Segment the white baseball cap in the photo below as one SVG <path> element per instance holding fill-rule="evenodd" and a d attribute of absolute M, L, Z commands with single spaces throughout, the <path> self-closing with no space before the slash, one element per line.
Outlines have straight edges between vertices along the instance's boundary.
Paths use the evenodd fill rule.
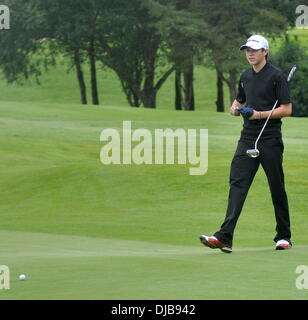
<path fill-rule="evenodd" d="M 250 48 L 256 50 L 265 49 L 269 49 L 269 45 L 267 39 L 260 35 L 253 35 L 247 40 L 246 44 L 242 45 L 240 48 L 240 50 L 247 49 L 245 48 Z"/>

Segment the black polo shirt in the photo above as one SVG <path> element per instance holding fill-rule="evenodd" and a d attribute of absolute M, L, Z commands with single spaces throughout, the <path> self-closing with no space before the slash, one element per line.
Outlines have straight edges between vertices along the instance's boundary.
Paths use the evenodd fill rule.
<path fill-rule="evenodd" d="M 251 68 L 247 70 L 241 75 L 239 83 L 238 94 L 236 100 L 242 104 L 246 103 L 247 106 L 251 107 L 257 111 L 267 111 L 272 109 L 277 99 L 278 99 L 277 108 L 282 104 L 287 104 L 291 102 L 290 92 L 288 87 L 288 83 L 286 78 L 282 71 L 268 62 L 259 72 L 256 72 Z M 265 118 L 260 120 L 244 120 L 243 129 L 241 133 L 241 138 L 250 139 L 256 139 L 266 120 Z M 266 139 L 276 137 L 281 137 L 281 127 L 282 123 L 281 119 L 270 119 L 260 139 Z"/>

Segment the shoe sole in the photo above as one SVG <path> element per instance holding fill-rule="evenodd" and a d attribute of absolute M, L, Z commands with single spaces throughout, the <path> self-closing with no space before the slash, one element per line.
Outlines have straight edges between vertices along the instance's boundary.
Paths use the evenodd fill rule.
<path fill-rule="evenodd" d="M 226 247 L 222 247 L 224 248 L 220 248 L 221 251 L 225 253 L 232 253 L 232 248 Z"/>
<path fill-rule="evenodd" d="M 293 248 L 291 247 L 286 247 L 278 246 L 274 249 L 279 250 L 287 250 Z"/>
<path fill-rule="evenodd" d="M 205 237 L 200 236 L 200 239 L 201 243 L 208 247 L 212 249 L 220 249 L 222 252 L 227 253 L 232 253 L 232 248 L 226 247 L 218 247 L 207 241 Z"/>

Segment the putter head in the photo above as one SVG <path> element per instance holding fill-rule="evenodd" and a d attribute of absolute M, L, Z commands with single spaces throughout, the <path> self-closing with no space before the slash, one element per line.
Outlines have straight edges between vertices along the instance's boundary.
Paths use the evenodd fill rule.
<path fill-rule="evenodd" d="M 258 149 L 250 149 L 246 151 L 247 156 L 251 157 L 252 158 L 256 158 L 258 157 L 260 153 Z"/>
<path fill-rule="evenodd" d="M 298 66 L 294 65 L 291 70 L 288 76 L 288 80 L 287 78 L 288 82 L 289 82 L 293 76 L 297 69 L 297 67 Z"/>

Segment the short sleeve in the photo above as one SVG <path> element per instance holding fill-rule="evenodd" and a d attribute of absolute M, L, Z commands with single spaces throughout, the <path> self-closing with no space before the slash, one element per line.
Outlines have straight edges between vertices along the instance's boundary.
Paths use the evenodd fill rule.
<path fill-rule="evenodd" d="M 246 101 L 246 97 L 245 92 L 243 87 L 243 83 L 241 79 L 240 80 L 238 86 L 238 91 L 236 99 L 239 103 L 244 104 Z"/>
<path fill-rule="evenodd" d="M 275 82 L 275 91 L 277 99 L 278 99 L 279 105 L 291 103 L 291 97 L 289 88 L 287 80 L 283 73 L 280 73 Z"/>

